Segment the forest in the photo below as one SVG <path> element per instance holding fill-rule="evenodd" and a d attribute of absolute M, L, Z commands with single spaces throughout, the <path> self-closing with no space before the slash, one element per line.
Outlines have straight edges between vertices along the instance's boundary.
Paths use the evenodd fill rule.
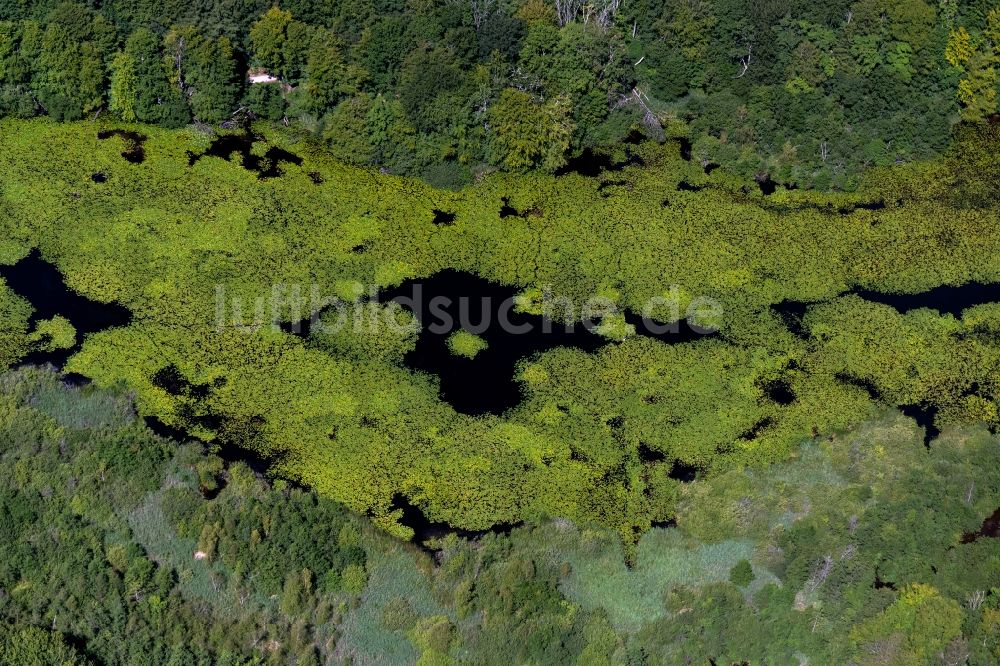
<path fill-rule="evenodd" d="M 552 520 L 471 541 L 448 534 L 423 551 L 391 537 L 337 503 L 282 481 L 267 482 L 243 463 L 223 460 L 196 442 L 179 443 L 153 434 L 138 417 L 129 394 L 73 385 L 52 371 L 25 368 L 0 375 L 0 459 L 9 471 L 0 480 L 0 664 L 232 665 L 353 663 L 488 664 L 535 663 L 635 664 L 722 663 L 991 664 L 1000 656 L 1000 539 L 989 537 L 981 517 L 1000 502 L 1000 473 L 995 463 L 999 439 L 982 426 L 951 429 L 925 450 L 922 433 L 913 421 L 890 410 L 842 433 L 807 444 L 791 459 L 767 470 L 735 469 L 684 490 L 675 527 L 655 528 L 641 537 L 632 566 L 626 566 L 619 537 L 602 528 Z"/>
<path fill-rule="evenodd" d="M 869 171 L 854 193 L 773 189 L 720 169 L 704 169 L 678 140 L 629 142 L 603 155 L 597 174 L 495 173 L 458 192 L 338 161 L 309 135 L 264 124 L 221 132 L 114 123 L 1 120 L 0 354 L 8 367 L 0 452 L 14 474 L 5 477 L 0 605 L 7 662 L 128 664 L 154 663 L 507 663 L 512 649 L 518 663 L 990 663 L 1000 656 L 995 640 L 1000 593 L 997 455 L 999 271 L 997 125 L 964 126 L 941 158 Z M 263 308 L 276 286 L 312 285 L 374 315 L 413 316 L 366 295 L 365 284 L 391 291 L 451 274 L 476 289 L 513 293 L 520 313 L 534 317 L 546 291 L 575 308 L 597 294 L 612 305 L 593 330 L 479 374 L 474 364 L 503 348 L 504 340 L 459 329 L 442 344 L 446 367 L 415 366 L 412 354 L 424 341 L 420 327 L 330 329 L 306 296 L 284 296 L 270 312 Z M 651 337 L 629 322 L 652 301 L 659 322 L 706 294 L 721 306 L 704 336 Z M 482 395 L 513 381 L 513 405 L 450 402 L 444 382 L 451 366 L 466 368 Z"/>
<path fill-rule="evenodd" d="M 484 664 L 988 665 L 1000 662 L 1000 116 L 997 109 L 1000 5 L 977 1 L 636 0 L 369 0 L 212 3 L 0 0 L 0 465 L 0 665 Z M 434 298 L 480 303 L 438 331 Z M 528 332 L 475 323 L 505 317 Z"/>
<path fill-rule="evenodd" d="M 176 128 L 192 122 L 209 125 L 257 119 L 297 128 L 315 138 L 341 161 L 420 177 L 441 187 L 458 187 L 491 170 L 556 170 L 590 147 L 618 144 L 637 131 L 650 138 L 686 136 L 698 161 L 750 177 L 821 190 L 854 190 L 864 169 L 936 157 L 946 149 L 955 122 L 979 123 L 997 113 L 997 62 L 1000 57 L 1000 12 L 990 0 L 676 0 L 623 2 L 619 0 L 349 0 L 335 3 L 307 0 L 194 3 L 150 0 L 93 2 L 4 0 L 0 5 L 0 115 L 73 120 L 103 116 Z"/>

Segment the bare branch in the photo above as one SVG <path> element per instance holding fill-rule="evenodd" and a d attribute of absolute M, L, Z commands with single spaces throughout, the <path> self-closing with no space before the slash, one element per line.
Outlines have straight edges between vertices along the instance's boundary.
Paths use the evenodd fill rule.
<path fill-rule="evenodd" d="M 740 63 L 742 67 L 742 71 L 734 78 L 742 78 L 746 74 L 749 69 L 751 63 L 752 47 L 752 43 L 748 48 L 748 54 L 744 57 L 740 58 Z"/>
<path fill-rule="evenodd" d="M 488 19 L 495 9 L 497 4 L 496 0 L 470 0 L 474 26 L 477 33 L 478 34 L 484 22 Z"/>

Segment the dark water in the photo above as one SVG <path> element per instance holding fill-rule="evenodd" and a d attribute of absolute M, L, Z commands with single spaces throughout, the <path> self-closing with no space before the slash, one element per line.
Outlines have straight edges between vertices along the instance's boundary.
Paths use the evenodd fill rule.
<path fill-rule="evenodd" d="M 147 136 L 137 132 L 119 129 L 112 130 L 103 130 L 98 132 L 97 137 L 100 140 L 104 140 L 114 137 L 120 137 L 124 141 L 126 149 L 121 153 L 122 157 L 127 161 L 134 164 L 138 164 L 143 162 L 145 158 L 144 142 L 147 140 Z"/>
<path fill-rule="evenodd" d="M 509 197 L 502 197 L 501 202 L 501 207 L 499 211 L 499 217 L 503 219 L 511 217 L 519 217 L 523 218 L 534 217 L 541 217 L 541 212 L 536 208 L 530 208 L 523 211 L 519 211 L 510 205 L 510 201 Z"/>
<path fill-rule="evenodd" d="M 498 285 L 468 273 L 446 270 L 424 279 L 410 281 L 380 294 L 380 302 L 395 301 L 415 315 L 422 325 L 415 347 L 403 360 L 413 370 L 430 373 L 440 378 L 440 397 L 462 413 L 474 415 L 489 413 L 500 414 L 516 406 L 521 400 L 521 389 L 514 376 L 518 361 L 557 347 L 571 347 L 592 353 L 610 341 L 593 331 L 593 324 L 579 322 L 567 325 L 540 316 L 515 312 L 513 306 L 514 289 Z M 672 327 L 658 325 L 632 313 L 625 313 L 626 322 L 636 327 L 637 334 L 655 338 L 667 344 L 693 341 L 706 336 L 683 321 Z M 449 335 L 460 328 L 480 336 L 489 345 L 472 359 L 455 356 L 446 345 Z"/>
<path fill-rule="evenodd" d="M 926 308 L 938 311 L 941 315 L 950 314 L 959 318 L 964 310 L 977 305 L 1000 302 L 1000 283 L 992 283 L 988 284 L 972 282 L 958 286 L 944 285 L 914 294 L 897 294 L 857 288 L 839 295 L 838 297 L 854 295 L 871 302 L 887 305 L 904 314 L 917 309 Z M 819 303 L 786 300 L 769 307 L 785 322 L 787 328 L 797 335 L 808 338 L 808 334 L 802 326 L 802 320 L 810 306 Z"/>
<path fill-rule="evenodd" d="M 504 197 L 501 199 L 502 205 L 499 212 L 499 217 L 502 219 L 522 215 L 514 207 L 510 206 L 510 201 L 509 197 Z"/>
<path fill-rule="evenodd" d="M 850 293 L 870 301 L 888 305 L 904 314 L 916 309 L 925 308 L 936 310 L 943 315 L 948 314 L 959 317 L 963 310 L 973 306 L 987 303 L 1000 302 L 1000 283 L 987 284 L 977 283 L 967 283 L 960 286 L 943 285 L 917 294 L 890 294 L 861 289 L 854 290 Z"/>
<path fill-rule="evenodd" d="M 680 155 L 683 161 L 691 161 L 693 153 L 693 145 L 690 139 L 683 137 L 678 139 L 680 150 Z"/>
<path fill-rule="evenodd" d="M 449 226 L 453 224 L 456 216 L 454 213 L 444 211 L 437 209 L 432 210 L 433 217 L 432 221 L 435 226 Z"/>
<path fill-rule="evenodd" d="M 189 397 L 197 399 L 203 399 L 209 396 L 214 388 L 218 388 L 225 385 L 226 381 L 224 377 L 219 377 L 213 383 L 195 384 L 186 379 L 177 366 L 170 364 L 156 371 L 152 377 L 152 383 L 161 388 L 171 395 Z"/>
<path fill-rule="evenodd" d="M 980 538 L 1000 538 L 1000 507 L 995 512 L 986 518 L 978 532 L 967 533 L 962 536 L 961 543 L 966 544 L 974 542 Z"/>
<path fill-rule="evenodd" d="M 940 431 L 935 422 L 938 410 L 936 406 L 924 404 L 910 404 L 897 406 L 901 413 L 906 416 L 915 420 L 918 426 L 924 429 L 923 443 L 929 450 L 931 441 L 940 435 Z M 873 402 L 883 402 L 883 396 L 874 383 L 867 379 L 853 376 L 843 373 L 838 373 L 834 378 L 843 383 L 864 390 Z"/>
<path fill-rule="evenodd" d="M 693 465 L 688 464 L 678 459 L 679 460 L 675 460 L 668 475 L 669 478 L 686 483 L 692 482 L 696 480 L 699 468 Z"/>
<path fill-rule="evenodd" d="M 923 441 L 926 448 L 930 448 L 931 441 L 939 436 L 941 431 L 936 425 L 936 417 L 938 412 L 938 408 L 932 405 L 916 404 L 911 405 L 904 405 L 899 407 L 900 412 L 910 418 L 914 419 L 918 426 L 924 429 L 925 433 Z"/>
<path fill-rule="evenodd" d="M 523 521 L 515 523 L 500 523 L 487 530 L 468 530 L 451 527 L 447 522 L 430 521 L 421 509 L 415 505 L 404 495 L 398 493 L 394 495 L 390 510 L 399 510 L 403 513 L 399 521 L 403 525 L 410 528 L 414 531 L 413 543 L 429 554 L 435 555 L 440 551 L 427 544 L 428 541 L 443 538 L 450 534 L 454 534 L 460 537 L 473 540 L 481 538 L 489 534 L 509 535 L 512 530 L 523 525 Z"/>
<path fill-rule="evenodd" d="M 694 481 L 698 475 L 699 468 L 693 465 L 688 464 L 679 459 L 675 459 L 672 463 L 671 468 L 668 474 L 669 478 L 686 483 Z M 640 443 L 638 447 L 638 455 L 641 462 L 649 464 L 665 462 L 667 459 L 665 454 L 659 450 L 653 449 L 644 443 Z"/>
<path fill-rule="evenodd" d="M 740 436 L 740 439 L 749 440 L 754 440 L 767 428 L 774 424 L 772 417 L 766 417 L 756 423 L 747 431 Z"/>
<path fill-rule="evenodd" d="M 1000 302 L 1000 283 L 985 284 L 974 281 L 958 286 L 944 285 L 916 294 L 892 294 L 864 289 L 854 289 L 844 294 L 857 296 L 871 302 L 887 305 L 902 314 L 923 308 L 935 310 L 942 315 L 961 316 L 963 311 L 977 305 Z M 920 404 L 916 405 L 900 405 L 899 410 L 905 415 L 913 419 L 924 431 L 924 445 L 929 448 L 932 441 L 942 433 L 936 423 L 938 409 L 934 405 Z M 802 325 L 802 319 L 811 303 L 784 301 L 771 307 L 782 319 L 791 331 L 802 338 L 808 339 L 809 335 Z M 874 401 L 880 401 L 884 398 L 873 383 L 867 380 L 838 374 L 837 380 L 865 390 Z"/>
<path fill-rule="evenodd" d="M 555 176 L 563 176 L 573 173 L 588 177 L 596 177 L 605 172 L 618 172 L 629 166 L 642 166 L 646 163 L 640 156 L 634 153 L 631 147 L 641 143 L 646 139 L 640 132 L 632 132 L 623 143 L 626 148 L 626 158 L 621 161 L 617 161 L 608 153 L 590 148 L 585 148 L 576 156 L 569 159 L 566 164 L 555 171 Z"/>
<path fill-rule="evenodd" d="M 705 186 L 699 185 L 693 185 L 686 181 L 681 181 L 676 188 L 679 191 L 698 192 L 706 188 Z"/>
<path fill-rule="evenodd" d="M 50 363 L 61 368 L 69 357 L 78 351 L 85 336 L 110 328 L 126 326 L 131 322 L 131 311 L 116 303 L 101 303 L 81 296 L 67 287 L 60 272 L 54 265 L 42 259 L 40 252 L 36 248 L 26 257 L 12 266 L 0 266 L 0 273 L 10 289 L 30 303 L 34 311 L 29 320 L 29 329 L 34 327 L 37 322 L 61 315 L 72 323 L 77 333 L 77 343 L 72 349 L 32 353 L 21 362 L 25 364 L 35 364 Z"/>
<path fill-rule="evenodd" d="M 935 310 L 942 315 L 960 316 L 964 310 L 978 305 L 1000 302 L 1000 283 L 982 283 L 972 282 L 957 286 L 944 285 L 914 294 L 896 294 L 856 288 L 841 296 L 854 295 L 871 302 L 888 305 L 902 314 L 921 308 Z M 817 303 L 786 301 L 771 306 L 772 311 L 778 315 L 792 333 L 804 339 L 810 338 L 802 323 L 808 308 Z M 940 435 L 940 428 L 936 425 L 937 409 L 934 405 L 899 405 L 900 411 L 917 422 L 925 431 L 924 444 L 929 448 L 931 441 Z M 838 380 L 865 390 L 874 401 L 882 401 L 882 395 L 870 381 L 842 374 L 837 376 Z M 880 202 L 869 206 L 862 204 L 857 207 L 876 209 L 884 205 Z"/>
<path fill-rule="evenodd" d="M 809 307 L 817 303 L 787 300 L 784 300 L 779 303 L 771 305 L 770 308 L 783 322 L 788 330 L 798 337 L 805 339 L 810 337 L 803 324 L 803 319 Z"/>
<path fill-rule="evenodd" d="M 146 426 L 153 432 L 161 437 L 179 442 L 198 442 L 204 445 L 209 452 L 219 457 L 226 463 L 226 468 L 230 464 L 238 462 L 244 463 L 253 471 L 261 477 L 266 477 L 270 466 L 272 462 L 253 451 L 237 446 L 223 437 L 223 441 L 209 443 L 191 434 L 188 428 L 183 425 L 177 426 L 167 425 L 158 418 L 150 416 L 144 419 Z"/>
<path fill-rule="evenodd" d="M 858 388 L 866 392 L 873 401 L 878 402 L 882 400 L 881 393 L 874 383 L 867 379 L 853 376 L 846 373 L 839 373 L 835 375 L 836 379 L 844 384 Z"/>
<path fill-rule="evenodd" d="M 207 150 L 201 154 L 188 153 L 190 167 L 204 157 L 217 157 L 229 161 L 234 153 L 241 157 L 240 165 L 250 171 L 256 172 L 261 179 L 280 177 L 283 173 L 280 166 L 282 162 L 301 165 L 303 160 L 297 155 L 281 148 L 273 146 L 269 147 L 262 157 L 252 153 L 254 143 L 263 141 L 262 137 L 247 130 L 242 134 L 230 134 L 219 136 L 213 140 Z M 318 179 L 310 175 L 314 183 L 322 183 L 321 175 Z"/>
<path fill-rule="evenodd" d="M 769 399 L 778 404 L 784 406 L 792 404 L 795 400 L 796 396 L 787 382 L 779 380 L 766 383 L 763 388 L 765 393 Z"/>

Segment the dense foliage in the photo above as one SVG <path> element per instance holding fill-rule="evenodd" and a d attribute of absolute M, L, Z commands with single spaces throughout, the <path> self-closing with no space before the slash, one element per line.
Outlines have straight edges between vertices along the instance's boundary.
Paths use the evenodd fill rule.
<path fill-rule="evenodd" d="M 994 126 L 972 135 L 941 161 L 881 172 L 857 194 L 759 193 L 719 169 L 709 174 L 679 157 L 676 144 L 642 144 L 631 151 L 640 162 L 596 177 L 496 175 L 458 194 L 332 162 L 321 152 L 278 133 L 254 143 L 250 157 L 298 152 L 301 164 L 285 161 L 270 179 L 217 157 L 198 158 L 212 137 L 145 127 L 144 163 L 123 159 L 121 137 L 99 139 L 94 124 L 6 121 L 0 138 L 2 262 L 13 263 L 36 247 L 60 268 L 69 287 L 96 301 L 117 301 L 134 312 L 132 323 L 88 335 L 66 366 L 103 386 L 128 385 L 142 412 L 206 439 L 257 451 L 283 473 L 407 536 L 396 497 L 402 494 L 432 519 L 471 529 L 550 516 L 603 523 L 631 543 L 654 523 L 672 518 L 687 467 L 702 475 L 781 460 L 806 440 L 858 423 L 887 405 L 918 405 L 937 414 L 937 426 L 983 421 L 998 424 L 996 306 L 987 303 L 953 314 L 921 309 L 906 312 L 845 292 L 855 285 L 884 292 L 918 292 L 943 283 L 999 282 Z M 413 337 L 348 325 L 335 335 L 297 336 L 266 324 L 272 315 L 287 323 L 309 315 L 310 284 L 322 294 L 352 297 L 358 285 L 391 285 L 448 268 L 462 269 L 521 290 L 526 309 L 544 288 L 578 306 L 595 293 L 634 313 L 659 296 L 661 321 L 673 320 L 669 304 L 709 295 L 723 305 L 719 336 L 671 345 L 609 324 L 607 343 L 594 354 L 562 346 L 523 361 L 514 371 L 523 390 L 522 402 L 504 415 L 460 414 L 439 398 L 434 376 L 411 371 L 403 361 Z M 31 332 L 22 300 L 7 295 L 8 357 L 69 337 L 45 321 Z M 306 303 L 289 298 L 253 325 L 255 302 L 298 283 Z M 800 320 L 780 314 L 780 303 L 815 303 Z M 441 210 L 453 215 L 449 224 L 434 224 Z"/>
<path fill-rule="evenodd" d="M 435 559 L 372 528 L 369 522 L 312 493 L 264 481 L 241 463 L 226 464 L 201 446 L 164 440 L 143 427 L 126 395 L 65 385 L 54 372 L 25 369 L 0 376 L 0 461 L 9 471 L 0 478 L 0 664 L 193 664 L 566 663 L 619 664 L 734 663 L 989 664 L 1000 658 L 1000 539 L 976 535 L 984 518 L 1000 503 L 1000 471 L 995 462 L 1000 440 L 978 427 L 948 431 L 927 450 L 914 423 L 892 412 L 849 432 L 807 445 L 794 460 L 763 470 L 737 470 L 685 487 L 675 528 L 651 530 L 639 543 L 633 567 L 626 567 L 619 538 L 600 528 L 554 521 L 472 541 L 450 536 L 441 539 Z"/>
<path fill-rule="evenodd" d="M 0 2 L 0 114 L 27 117 L 42 114 L 69 121 L 107 111 L 121 119 L 177 127 L 193 121 L 212 124 L 253 116 L 293 124 L 320 138 L 342 161 L 378 165 L 452 187 L 489 165 L 512 170 L 556 169 L 585 147 L 622 141 L 637 129 L 654 138 L 683 134 L 693 140 L 695 157 L 705 165 L 718 163 L 742 174 L 810 187 L 853 189 L 863 168 L 935 156 L 947 146 L 952 125 L 959 119 L 977 123 L 997 112 L 997 61 L 1000 56 L 1000 10 L 987 0 L 851 0 L 738 2 L 734 0 L 597 1 L 567 0 L 356 0 L 335 3 L 289 0 L 276 7 L 264 0 L 237 3 L 17 1 Z"/>

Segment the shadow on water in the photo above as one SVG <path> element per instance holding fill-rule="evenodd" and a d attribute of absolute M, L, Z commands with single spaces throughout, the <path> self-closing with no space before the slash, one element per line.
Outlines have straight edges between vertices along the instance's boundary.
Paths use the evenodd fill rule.
<path fill-rule="evenodd" d="M 37 323 L 60 315 L 70 321 L 77 333 L 77 342 L 72 348 L 50 351 L 31 352 L 21 364 L 37 364 L 50 363 L 59 368 L 63 366 L 68 358 L 79 350 L 85 336 L 110 328 L 126 326 L 131 322 L 132 315 L 128 309 L 116 303 L 103 303 L 91 300 L 67 288 L 62 275 L 54 265 L 44 260 L 35 248 L 28 256 L 13 265 L 0 267 L 0 275 L 12 291 L 29 302 L 34 311 L 28 321 L 30 331 Z"/>
<path fill-rule="evenodd" d="M 160 437 L 174 441 L 178 443 L 197 442 L 202 445 L 207 453 L 218 457 L 224 462 L 223 469 L 228 470 L 231 465 L 238 462 L 245 465 L 261 478 L 267 478 L 269 469 L 273 462 L 266 459 L 253 451 L 239 446 L 227 440 L 209 443 L 191 434 L 187 427 L 169 425 L 154 416 L 146 416 L 144 420 L 146 427 Z M 226 485 L 225 479 L 216 479 L 217 487 L 211 490 L 203 489 L 203 495 L 208 499 L 214 499 Z"/>
<path fill-rule="evenodd" d="M 114 137 L 120 137 L 125 142 L 125 149 L 120 155 L 127 161 L 134 164 L 139 164 L 143 162 L 145 158 L 144 142 L 147 140 L 147 136 L 137 132 L 119 129 L 112 130 L 103 130 L 98 132 L 97 137 L 100 140 L 104 140 Z"/>
<path fill-rule="evenodd" d="M 668 474 L 669 478 L 685 483 L 693 482 L 697 477 L 699 469 L 697 466 L 691 465 L 679 459 L 674 459 Z M 637 450 L 639 459 L 642 463 L 649 464 L 665 463 L 667 460 L 666 455 L 661 451 L 652 448 L 644 443 L 640 443 Z"/>
<path fill-rule="evenodd" d="M 790 385 L 787 381 L 779 380 L 775 380 L 765 383 L 762 388 L 769 399 L 778 404 L 784 406 L 791 405 L 796 400 L 796 396 Z"/>
<path fill-rule="evenodd" d="M 607 152 L 600 148 L 595 149 L 590 147 L 585 148 L 577 155 L 567 160 L 566 164 L 555 171 L 555 176 L 563 176 L 573 173 L 588 177 L 596 177 L 605 172 L 616 172 L 630 166 L 644 166 L 645 162 L 639 155 L 634 152 L 634 148 L 649 139 L 642 133 L 634 129 L 621 143 L 625 148 L 625 160 L 617 161 Z M 686 159 L 690 159 L 689 142 L 688 151 Z M 684 153 L 684 144 L 682 143 L 681 152 Z"/>
<path fill-rule="evenodd" d="M 898 406 L 903 415 L 913 419 L 919 427 L 923 428 L 925 432 L 923 442 L 925 447 L 929 449 L 932 440 L 936 439 L 940 434 L 940 430 L 935 424 L 938 408 L 932 405 L 916 404 Z"/>
<path fill-rule="evenodd" d="M 972 543 L 981 538 L 1000 538 L 1000 506 L 996 511 L 984 520 L 979 531 L 964 534 L 961 539 L 961 544 L 967 544 Z"/>
<path fill-rule="evenodd" d="M 975 282 L 971 282 L 958 286 L 944 285 L 914 294 L 902 294 L 882 292 L 858 288 L 839 294 L 837 298 L 854 295 L 871 302 L 890 306 L 902 314 L 918 309 L 925 308 L 938 311 L 941 315 L 950 314 L 958 318 L 964 310 L 974 306 L 990 303 L 1000 303 L 1000 283 L 987 284 Z M 771 310 L 779 316 L 790 331 L 800 337 L 807 338 L 810 336 L 803 326 L 803 319 L 809 307 L 821 303 L 788 300 L 770 306 Z"/>
<path fill-rule="evenodd" d="M 282 162 L 301 165 L 303 161 L 301 157 L 281 148 L 274 146 L 269 147 L 262 156 L 253 153 L 254 144 L 264 139 L 260 136 L 248 130 L 241 134 L 229 134 L 216 137 L 203 154 L 188 153 L 190 167 L 204 157 L 216 157 L 229 161 L 235 153 L 240 156 L 240 163 L 243 168 L 257 173 L 260 179 L 280 177 L 283 173 L 280 166 Z M 310 178 L 317 184 L 322 183 L 322 177 L 317 178 L 310 174 Z"/>
<path fill-rule="evenodd" d="M 943 315 L 948 314 L 959 317 L 963 310 L 973 306 L 1000 301 L 1000 283 L 987 284 L 979 283 L 967 283 L 960 286 L 943 285 L 918 294 L 896 294 L 882 293 L 869 290 L 857 289 L 850 293 L 870 301 L 888 305 L 904 314 L 915 309 L 926 308 L 936 310 Z"/>
<path fill-rule="evenodd" d="M 443 538 L 450 534 L 466 539 L 474 540 L 479 539 L 489 534 L 509 535 L 512 530 L 523 525 L 523 521 L 515 523 L 499 523 L 486 530 L 468 530 L 451 527 L 447 522 L 432 521 L 427 518 L 423 511 L 402 494 L 396 492 L 390 507 L 390 511 L 400 510 L 402 515 L 398 522 L 414 531 L 414 536 L 412 540 L 419 548 L 433 557 L 440 552 L 440 548 L 435 548 L 427 542 Z"/>
<path fill-rule="evenodd" d="M 538 315 L 516 312 L 514 308 L 515 289 L 498 285 L 470 274 L 446 269 L 426 279 L 408 281 L 397 287 L 383 291 L 378 298 L 381 302 L 394 301 L 414 314 L 422 325 L 414 349 L 404 357 L 405 364 L 412 369 L 436 375 L 440 380 L 440 397 L 459 412 L 472 415 L 489 413 L 500 414 L 516 406 L 521 400 L 521 388 L 514 376 L 517 363 L 521 360 L 557 347 L 571 347 L 592 353 L 610 341 L 594 331 L 594 323 L 582 322 L 566 325 Z M 634 326 L 637 334 L 655 338 L 667 344 L 693 341 L 706 336 L 683 321 L 672 326 L 660 325 L 631 313 L 625 313 L 626 322 Z M 448 347 L 448 336 L 461 328 L 481 337 L 488 345 L 471 359 L 454 355 Z"/>
<path fill-rule="evenodd" d="M 810 337 L 804 326 L 803 321 L 809 306 L 815 304 L 811 302 L 784 300 L 779 303 L 771 305 L 770 308 L 782 321 L 788 330 L 798 337 L 806 340 Z"/>

